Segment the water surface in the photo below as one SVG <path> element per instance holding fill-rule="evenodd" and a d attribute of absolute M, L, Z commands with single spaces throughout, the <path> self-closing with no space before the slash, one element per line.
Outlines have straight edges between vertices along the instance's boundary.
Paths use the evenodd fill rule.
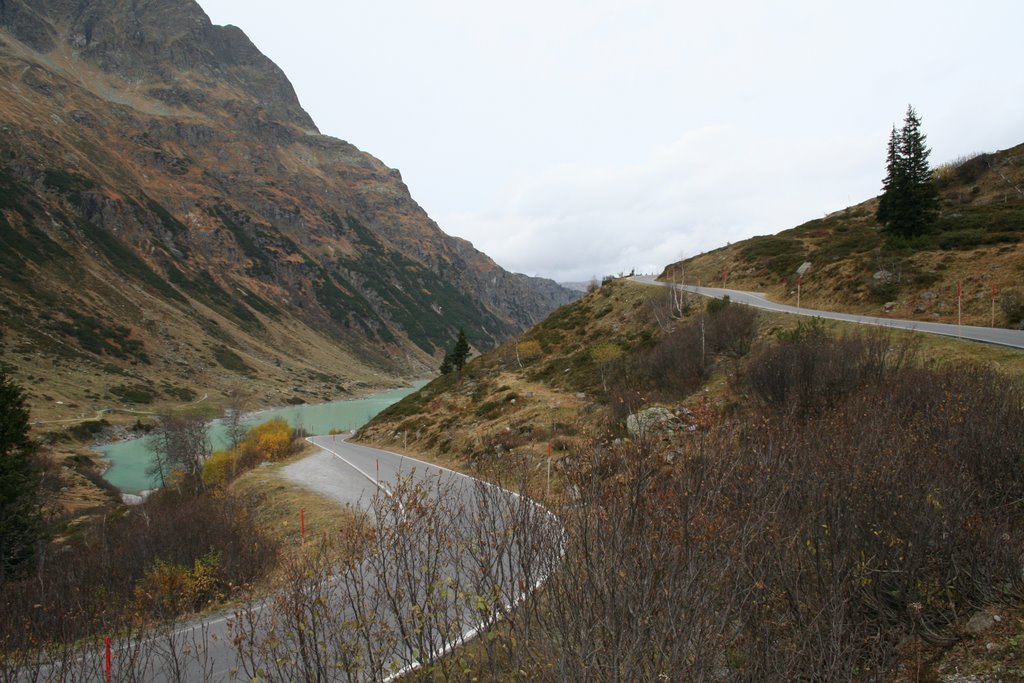
<path fill-rule="evenodd" d="M 334 401 L 327 403 L 303 405 L 271 409 L 257 412 L 248 417 L 244 423 L 250 426 L 276 418 L 286 419 L 293 427 L 303 427 L 309 434 L 317 435 L 328 434 L 331 430 L 350 431 L 364 425 L 379 412 L 423 386 L 427 382 L 418 382 L 411 387 L 393 390 L 359 399 Z M 97 447 L 102 458 L 112 463 L 104 474 L 104 478 L 125 493 L 136 493 L 157 487 L 158 483 L 145 474 L 152 460 L 152 455 L 147 446 L 153 437 L 147 436 Z M 223 449 L 228 443 L 227 427 L 218 420 L 210 425 L 208 432 L 213 450 Z"/>

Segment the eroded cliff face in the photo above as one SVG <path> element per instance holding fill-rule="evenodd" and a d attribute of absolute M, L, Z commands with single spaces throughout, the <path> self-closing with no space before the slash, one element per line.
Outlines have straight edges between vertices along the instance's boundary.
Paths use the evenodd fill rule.
<path fill-rule="evenodd" d="M 475 346 L 487 349 L 575 296 L 552 282 L 508 273 L 466 242 L 444 234 L 410 195 L 398 172 L 344 141 L 319 134 L 284 74 L 235 27 L 215 27 L 192 0 L 0 0 L 0 304 L 6 329 L 2 358 L 18 372 L 45 379 L 46 391 L 35 392 L 36 408 L 64 398 L 91 407 L 111 398 L 110 386 L 150 386 L 159 400 L 243 386 L 269 400 L 333 397 L 354 387 L 387 384 L 431 372 L 438 354 L 462 327 Z"/>

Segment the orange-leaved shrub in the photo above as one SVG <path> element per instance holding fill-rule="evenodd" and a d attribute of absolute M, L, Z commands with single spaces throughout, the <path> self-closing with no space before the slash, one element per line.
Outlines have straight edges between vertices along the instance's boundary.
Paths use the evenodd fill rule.
<path fill-rule="evenodd" d="M 191 567 L 158 559 L 147 569 L 143 578 L 137 582 L 134 591 L 135 602 L 139 609 L 151 614 L 164 615 L 175 615 L 197 610 L 224 597 L 224 583 L 219 574 L 219 552 L 212 550 L 205 555 L 194 560 Z"/>
<path fill-rule="evenodd" d="M 296 451 L 297 440 L 295 430 L 283 419 L 275 418 L 249 429 L 245 437 L 236 448 L 217 452 L 205 461 L 202 475 L 204 483 L 208 486 L 222 486 L 230 482 L 237 476 L 263 462 L 283 460 Z"/>

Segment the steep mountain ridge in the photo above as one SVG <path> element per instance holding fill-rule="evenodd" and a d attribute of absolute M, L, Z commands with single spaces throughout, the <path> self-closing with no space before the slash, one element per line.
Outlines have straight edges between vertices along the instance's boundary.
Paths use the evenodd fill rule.
<path fill-rule="evenodd" d="M 508 273 L 465 241 L 445 235 L 409 194 L 399 172 L 344 141 L 322 135 L 302 109 L 286 76 L 235 27 L 215 27 L 192 0 L 96 0 L 91 2 L 3 0 L 0 4 L 0 266 L 3 277 L 0 299 L 5 322 L 4 361 L 31 383 L 40 379 L 49 393 L 32 397 L 44 416 L 69 417 L 57 400 L 97 409 L 110 398 L 109 385 L 155 387 L 155 402 L 242 387 L 268 401 L 326 398 L 357 387 L 387 385 L 432 371 L 436 356 L 462 326 L 474 345 L 487 349 L 576 295 L 550 281 Z"/>

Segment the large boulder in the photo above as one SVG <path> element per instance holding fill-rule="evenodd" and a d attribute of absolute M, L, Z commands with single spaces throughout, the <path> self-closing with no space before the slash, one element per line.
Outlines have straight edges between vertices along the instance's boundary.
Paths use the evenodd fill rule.
<path fill-rule="evenodd" d="M 634 439 L 643 437 L 652 438 L 658 438 L 670 435 L 680 431 L 692 431 L 691 426 L 686 424 L 681 418 L 665 407 L 651 407 L 628 416 L 626 423 L 627 431 L 630 437 Z"/>

